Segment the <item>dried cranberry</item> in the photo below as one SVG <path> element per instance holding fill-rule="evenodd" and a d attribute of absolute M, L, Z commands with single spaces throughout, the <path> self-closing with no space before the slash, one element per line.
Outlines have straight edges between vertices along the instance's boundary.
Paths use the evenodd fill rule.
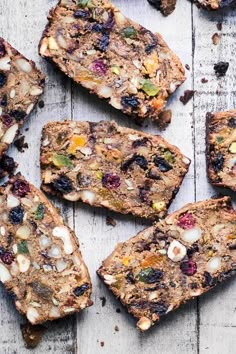
<path fill-rule="evenodd" d="M 188 276 L 190 276 L 194 275 L 197 271 L 197 265 L 194 261 L 190 260 L 186 261 L 184 261 L 180 264 L 180 268 L 183 273 Z"/>
<path fill-rule="evenodd" d="M 13 158 L 6 155 L 4 155 L 0 161 L 0 168 L 9 173 L 12 173 L 14 170 L 16 166 L 15 162 Z"/>
<path fill-rule="evenodd" d="M 14 258 L 12 253 L 8 251 L 6 252 L 4 252 L 1 256 L 1 258 L 2 262 L 8 265 L 12 264 Z"/>
<path fill-rule="evenodd" d="M 226 73 L 228 69 L 229 65 L 229 63 L 227 62 L 220 62 L 216 64 L 215 63 L 214 68 L 216 76 L 221 77 L 223 77 Z"/>
<path fill-rule="evenodd" d="M 55 190 L 60 192 L 64 194 L 66 194 L 70 193 L 73 189 L 72 180 L 71 182 L 70 178 L 65 175 L 62 175 L 53 181 L 52 185 Z"/>
<path fill-rule="evenodd" d="M 214 170 L 217 174 L 219 172 L 223 169 L 224 163 L 224 156 L 222 154 L 218 154 L 213 160 L 212 162 L 212 166 Z"/>
<path fill-rule="evenodd" d="M 89 288 L 89 284 L 86 283 L 74 289 L 73 294 L 74 292 L 74 295 L 78 297 L 79 296 L 83 295 Z"/>
<path fill-rule="evenodd" d="M 2 72 L 0 72 L 0 88 L 4 86 L 6 84 L 7 80 L 7 76 Z"/>
<path fill-rule="evenodd" d="M 139 106 L 139 102 L 137 97 L 133 96 L 123 96 L 121 99 L 121 104 L 125 107 L 129 107 L 133 109 L 137 108 Z"/>
<path fill-rule="evenodd" d="M 5 56 L 6 52 L 6 50 L 3 42 L 1 40 L 0 42 L 0 57 L 1 57 Z"/>
<path fill-rule="evenodd" d="M 194 227 L 196 222 L 196 221 L 192 214 L 188 213 L 185 213 L 185 214 L 179 217 L 177 224 L 178 226 L 184 229 L 190 229 Z"/>
<path fill-rule="evenodd" d="M 154 159 L 154 161 L 155 165 L 159 168 L 161 172 L 166 172 L 172 169 L 173 168 L 164 158 L 156 156 Z"/>
<path fill-rule="evenodd" d="M 120 177 L 114 174 L 108 173 L 104 175 L 103 174 L 102 181 L 103 186 L 109 189 L 115 189 L 119 187 L 120 185 Z"/>
<path fill-rule="evenodd" d="M 132 158 L 128 159 L 127 161 L 122 164 L 121 169 L 121 170 L 126 172 L 130 166 L 134 163 L 135 163 L 141 168 L 144 170 L 146 170 L 148 167 L 148 162 L 144 156 L 134 154 Z"/>
<path fill-rule="evenodd" d="M 236 119 L 232 117 L 228 120 L 228 126 L 231 128 L 236 128 Z"/>
<path fill-rule="evenodd" d="M 9 115 L 15 118 L 16 121 L 20 121 L 24 119 L 26 115 L 26 112 L 25 112 L 21 110 L 13 110 L 9 112 Z"/>
<path fill-rule="evenodd" d="M 2 107 L 6 107 L 7 106 L 8 98 L 7 100 L 7 95 L 5 94 L 3 94 L 1 99 L 0 104 Z"/>
<path fill-rule="evenodd" d="M 89 18 L 90 16 L 90 12 L 86 10 L 77 10 L 76 12 L 75 10 L 74 17 L 77 18 Z"/>
<path fill-rule="evenodd" d="M 16 196 L 21 197 L 25 197 L 30 191 L 30 187 L 28 183 L 28 182 L 25 181 L 20 179 L 16 179 L 13 184 L 12 191 Z"/>
<path fill-rule="evenodd" d="M 21 206 L 17 206 L 17 207 L 12 208 L 9 213 L 9 219 L 12 224 L 16 225 L 22 223 L 24 215 L 24 210 Z"/>
<path fill-rule="evenodd" d="M 109 33 L 104 33 L 101 38 L 100 40 L 99 38 L 98 45 L 98 49 L 103 52 L 105 52 L 109 44 L 110 38 Z"/>
<path fill-rule="evenodd" d="M 9 115 L 7 114 L 3 114 L 1 117 L 1 119 L 3 123 L 6 127 L 10 127 L 11 126 L 13 122 L 13 118 Z"/>
<path fill-rule="evenodd" d="M 95 60 L 92 64 L 92 68 L 93 72 L 99 75 L 105 75 L 107 71 L 107 67 L 106 65 L 102 59 L 99 59 Z"/>

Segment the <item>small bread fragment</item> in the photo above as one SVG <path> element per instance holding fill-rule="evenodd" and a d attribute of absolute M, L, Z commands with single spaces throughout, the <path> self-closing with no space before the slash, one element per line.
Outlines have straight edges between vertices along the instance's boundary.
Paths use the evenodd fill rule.
<path fill-rule="evenodd" d="M 158 114 L 163 110 L 167 99 L 185 80 L 184 69 L 179 59 L 170 49 L 159 34 L 155 34 L 127 18 L 108 0 L 61 0 L 55 9 L 51 10 L 49 17 L 49 22 L 43 34 L 39 47 L 40 55 L 56 64 L 64 73 L 99 97 L 107 100 L 112 106 L 126 114 L 144 119 L 148 117 L 158 122 Z"/>
<path fill-rule="evenodd" d="M 234 0 L 196 0 L 201 6 L 209 10 L 217 10 L 224 7 L 229 6 L 230 6 L 236 3 L 236 1 Z"/>
<path fill-rule="evenodd" d="M 143 133 L 135 130 L 119 126 L 113 121 L 102 121 L 98 123 L 69 121 L 48 123 L 43 130 L 41 148 L 41 158 L 42 188 L 45 192 L 58 195 L 69 201 L 76 201 L 80 200 L 94 206 L 103 207 L 125 214 L 130 213 L 139 217 L 154 219 L 164 216 L 170 203 L 175 196 L 189 167 L 190 160 L 183 155 L 178 148 L 170 144 L 161 137 Z"/>
<path fill-rule="evenodd" d="M 138 319 L 137 327 L 142 331 L 146 331 L 164 315 L 177 308 L 188 300 L 206 292 L 218 284 L 236 273 L 236 214 L 228 197 L 205 201 L 187 205 L 170 215 L 164 220 L 143 231 L 126 242 L 118 244 L 114 251 L 103 263 L 97 272 L 103 281 L 134 317 Z"/>
<path fill-rule="evenodd" d="M 15 303 L 17 310 L 26 317 L 33 325 L 56 319 L 79 311 L 93 304 L 90 299 L 91 289 L 91 284 L 88 271 L 83 261 L 74 232 L 66 226 L 57 211 L 47 199 L 44 194 L 26 181 L 21 175 L 17 174 L 9 180 L 8 184 L 0 188 L 0 232 L 1 236 L 0 243 L 0 280 L 8 291 L 14 295 Z"/>
<path fill-rule="evenodd" d="M 36 67 L 34 62 L 27 59 L 2 38 L 0 36 L 0 158 L 13 141 L 18 132 L 37 102 L 40 95 L 43 93 L 45 77 Z"/>
<path fill-rule="evenodd" d="M 209 113 L 207 114 L 206 125 L 206 130 L 207 150 L 206 154 L 208 175 L 210 180 L 213 185 L 223 187 L 227 187 L 236 192 L 236 110 L 226 111 L 227 112 Z"/>

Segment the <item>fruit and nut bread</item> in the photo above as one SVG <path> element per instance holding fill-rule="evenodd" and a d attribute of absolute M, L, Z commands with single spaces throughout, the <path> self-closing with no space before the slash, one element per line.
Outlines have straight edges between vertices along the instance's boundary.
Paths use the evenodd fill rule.
<path fill-rule="evenodd" d="M 158 121 L 158 115 L 163 109 L 167 99 L 185 79 L 183 66 L 177 56 L 172 52 L 159 34 L 154 34 L 140 25 L 127 18 L 107 0 L 61 0 L 55 9 L 50 12 L 48 24 L 43 34 L 39 47 L 39 54 L 53 62 L 66 74 L 78 83 L 87 88 L 92 92 L 105 99 L 114 107 L 129 115 L 134 115 L 143 118 L 148 117 Z"/>
<path fill-rule="evenodd" d="M 181 153 L 179 149 L 165 141 L 162 137 L 148 134 L 119 126 L 113 121 L 102 121 L 98 123 L 86 122 L 65 121 L 63 122 L 51 122 L 46 125 L 43 130 L 41 145 L 41 159 L 42 187 L 45 192 L 58 195 L 70 201 L 76 201 L 80 200 L 94 206 L 104 207 L 124 214 L 131 213 L 137 216 L 153 219 L 164 216 L 171 201 L 177 193 L 191 161 Z"/>
<path fill-rule="evenodd" d="M 0 156 L 2 156 L 14 139 L 27 117 L 33 109 L 43 91 L 44 85 L 44 76 L 36 67 L 34 62 L 27 59 L 2 38 L 0 36 Z"/>
<path fill-rule="evenodd" d="M 47 199 L 44 194 L 26 181 L 21 175 L 17 175 L 10 179 L 7 185 L 0 187 L 0 203 L 1 207 L 0 216 L 0 280 L 8 291 L 14 295 L 15 304 L 18 311 L 25 315 L 32 324 L 38 324 L 49 320 L 53 320 L 81 310 L 92 304 L 90 299 L 91 289 L 91 284 L 88 271 L 83 261 L 74 232 L 66 226 L 58 212 Z"/>
<path fill-rule="evenodd" d="M 143 331 L 147 330 L 164 315 L 177 308 L 183 303 L 190 299 L 200 295 L 209 290 L 222 281 L 236 273 L 236 214 L 228 197 L 206 201 L 188 205 L 170 215 L 164 220 L 141 232 L 135 237 L 126 242 L 118 244 L 114 251 L 103 263 L 97 273 L 114 294 L 127 308 L 129 312 L 139 320 L 137 326 Z"/>
<path fill-rule="evenodd" d="M 206 122 L 207 154 L 206 152 L 208 175 L 210 180 L 213 185 L 230 188 L 234 191 L 236 191 L 236 110 L 232 110 L 230 111 L 214 113 L 215 114 L 208 113 Z"/>
<path fill-rule="evenodd" d="M 176 4 L 176 0 L 148 0 L 149 3 L 158 10 L 160 10 L 163 15 L 166 16 L 170 15 L 175 9 Z"/>
<path fill-rule="evenodd" d="M 201 6 L 207 9 L 212 10 L 217 10 L 221 8 L 235 4 L 235 0 L 196 0 L 197 3 Z"/>

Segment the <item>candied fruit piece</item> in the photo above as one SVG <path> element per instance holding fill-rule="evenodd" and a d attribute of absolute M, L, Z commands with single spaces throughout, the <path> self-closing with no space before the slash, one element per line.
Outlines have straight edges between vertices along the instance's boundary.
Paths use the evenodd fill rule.
<path fill-rule="evenodd" d="M 65 155 L 59 154 L 54 154 L 52 157 L 52 161 L 55 166 L 59 168 L 62 167 L 73 167 L 73 165 L 69 157 Z"/>
<path fill-rule="evenodd" d="M 4 252 L 2 255 L 1 253 L 1 258 L 2 262 L 8 265 L 12 264 L 12 263 L 14 259 L 14 257 L 12 253 L 8 251 Z"/>
<path fill-rule="evenodd" d="M 119 187 L 120 185 L 120 177 L 116 175 L 111 173 L 108 173 L 104 175 L 103 174 L 102 181 L 103 186 L 109 189 L 115 189 Z"/>
<path fill-rule="evenodd" d="M 164 272 L 163 271 L 159 269 L 156 269 L 149 267 L 140 271 L 136 277 L 139 281 L 149 284 L 155 283 L 160 281 L 163 277 L 164 276 Z"/>
<path fill-rule="evenodd" d="M 147 80 L 143 80 L 142 85 L 142 89 L 148 96 L 153 97 L 157 95 L 159 91 L 159 88 L 155 85 L 154 85 L 150 79 L 145 79 Z"/>
<path fill-rule="evenodd" d="M 96 59 L 92 64 L 92 71 L 97 74 L 100 75 L 105 75 L 107 71 L 107 67 L 103 60 L 101 59 Z"/>
<path fill-rule="evenodd" d="M 180 216 L 180 218 L 178 220 L 177 225 L 182 228 L 185 229 L 190 229 L 194 227 L 196 222 L 196 221 L 192 214 L 190 213 L 185 213 L 184 215 Z"/>

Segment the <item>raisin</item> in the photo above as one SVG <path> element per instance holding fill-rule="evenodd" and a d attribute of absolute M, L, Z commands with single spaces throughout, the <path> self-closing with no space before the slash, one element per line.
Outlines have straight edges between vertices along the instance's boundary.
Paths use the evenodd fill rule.
<path fill-rule="evenodd" d="M 236 244 L 231 244 L 233 245 L 229 245 L 229 250 L 236 250 Z"/>
<path fill-rule="evenodd" d="M 144 138 L 136 140 L 132 143 L 132 147 L 135 148 L 142 146 L 146 146 L 149 141 L 150 140 L 146 137 L 144 137 Z"/>
<path fill-rule="evenodd" d="M 236 119 L 232 117 L 228 120 L 228 126 L 231 128 L 236 128 Z"/>
<path fill-rule="evenodd" d="M 143 28 L 141 31 L 141 32 L 146 38 L 148 43 L 145 48 L 145 53 L 149 55 L 157 46 L 157 37 L 150 31 Z"/>
<path fill-rule="evenodd" d="M 6 50 L 3 42 L 1 40 L 0 42 L 0 57 L 1 57 L 5 56 L 6 52 Z"/>
<path fill-rule="evenodd" d="M 60 175 L 58 178 L 53 181 L 52 185 L 55 190 L 60 192 L 64 194 L 66 194 L 70 193 L 73 189 L 72 180 L 71 182 L 70 178 L 65 175 Z"/>
<path fill-rule="evenodd" d="M 172 169 L 173 168 L 164 158 L 156 156 L 154 159 L 154 161 L 155 165 L 159 168 L 161 172 L 166 172 Z"/>
<path fill-rule="evenodd" d="M 215 73 L 217 77 L 223 77 L 226 73 L 228 69 L 229 65 L 229 63 L 227 62 L 220 62 L 214 65 L 214 67 Z"/>
<path fill-rule="evenodd" d="M 164 272 L 163 271 L 159 269 L 156 269 L 149 267 L 140 271 L 137 276 L 136 276 L 138 280 L 145 283 L 150 284 L 158 282 L 163 278 L 164 274 Z"/>
<path fill-rule="evenodd" d="M 24 119 L 26 115 L 26 112 L 25 112 L 21 110 L 13 110 L 9 112 L 9 115 L 15 118 L 16 121 L 20 121 Z"/>
<path fill-rule="evenodd" d="M 13 122 L 13 118 L 9 115 L 7 114 L 5 114 L 1 116 L 1 119 L 3 123 L 6 127 L 10 127 L 11 126 Z"/>
<path fill-rule="evenodd" d="M 134 284 L 135 282 L 135 280 L 132 272 L 130 272 L 126 275 L 126 279 L 129 284 Z"/>
<path fill-rule="evenodd" d="M 198 244 L 194 243 L 187 251 L 187 254 L 190 259 L 192 257 L 194 253 L 199 252 L 199 248 Z"/>
<path fill-rule="evenodd" d="M 216 173 L 220 172 L 223 168 L 224 164 L 224 156 L 222 154 L 218 154 L 212 162 L 212 166 L 213 168 Z"/>
<path fill-rule="evenodd" d="M 102 25 L 98 23 L 94 24 L 92 27 L 92 31 L 97 32 L 102 32 L 104 29 Z"/>
<path fill-rule="evenodd" d="M 139 105 L 139 101 L 137 97 L 133 96 L 123 96 L 121 99 L 121 104 L 125 107 L 129 107 L 133 109 L 137 108 Z"/>
<path fill-rule="evenodd" d="M 85 10 L 84 11 L 82 10 L 77 10 L 76 12 L 75 10 L 74 17 L 77 18 L 89 18 L 90 16 L 90 12 Z"/>
<path fill-rule="evenodd" d="M 6 107 L 8 102 L 7 95 L 5 94 L 3 94 L 1 99 L 0 104 L 2 107 Z"/>
<path fill-rule="evenodd" d="M 4 252 L 1 256 L 1 258 L 2 262 L 8 265 L 12 264 L 12 263 L 14 259 L 14 257 L 12 253 L 7 251 L 8 252 Z"/>
<path fill-rule="evenodd" d="M 16 167 L 16 166 L 15 162 L 13 158 L 6 155 L 4 155 L 0 161 L 0 168 L 8 173 L 13 173 L 13 172 Z"/>
<path fill-rule="evenodd" d="M 106 65 L 102 59 L 96 59 L 92 64 L 92 68 L 93 72 L 97 74 L 98 75 L 102 75 L 102 76 L 106 74 L 107 70 L 107 66 Z"/>
<path fill-rule="evenodd" d="M 108 173 L 104 175 L 103 174 L 102 181 L 103 186 L 109 189 L 115 189 L 119 187 L 120 185 L 120 177 L 114 174 Z"/>
<path fill-rule="evenodd" d="M 89 288 L 89 284 L 86 283 L 82 285 L 76 288 L 75 288 L 73 292 L 76 297 L 78 297 L 84 294 Z"/>
<path fill-rule="evenodd" d="M 20 179 L 16 179 L 13 184 L 12 189 L 13 194 L 14 194 L 19 197 L 25 197 L 30 191 L 30 187 L 28 183 L 28 182 L 25 181 Z"/>
<path fill-rule="evenodd" d="M 17 206 L 17 207 L 12 208 L 9 213 L 9 219 L 12 224 L 16 225 L 22 223 L 24 215 L 24 210 L 21 206 Z"/>
<path fill-rule="evenodd" d="M 151 170 L 149 170 L 146 175 L 146 177 L 154 180 L 161 180 L 161 177 L 157 174 Z"/>
<path fill-rule="evenodd" d="M 147 203 L 149 201 L 148 194 L 148 190 L 142 187 L 139 187 L 139 197 L 141 201 Z"/>
<path fill-rule="evenodd" d="M 0 88 L 4 86 L 6 84 L 7 80 L 7 76 L 2 72 L 0 72 Z"/>
<path fill-rule="evenodd" d="M 212 277 L 209 272 L 205 271 L 203 275 L 204 275 L 204 279 L 203 284 L 202 283 L 203 288 L 210 287 L 214 287 L 217 283 L 217 279 Z"/>
<path fill-rule="evenodd" d="M 197 271 L 197 265 L 194 261 L 188 260 L 189 261 L 184 261 L 180 264 L 180 268 L 183 273 L 184 274 L 188 276 L 190 276 L 194 275 Z"/>
<path fill-rule="evenodd" d="M 103 52 L 105 52 L 109 44 L 110 38 L 109 34 L 108 33 L 104 33 L 98 43 L 98 49 Z"/>
<path fill-rule="evenodd" d="M 122 164 L 121 169 L 121 170 L 126 172 L 130 166 L 134 163 L 135 163 L 141 168 L 144 170 L 146 170 L 148 167 L 148 162 L 145 157 L 144 157 L 140 155 L 134 154 L 133 157 L 132 157 Z"/>

